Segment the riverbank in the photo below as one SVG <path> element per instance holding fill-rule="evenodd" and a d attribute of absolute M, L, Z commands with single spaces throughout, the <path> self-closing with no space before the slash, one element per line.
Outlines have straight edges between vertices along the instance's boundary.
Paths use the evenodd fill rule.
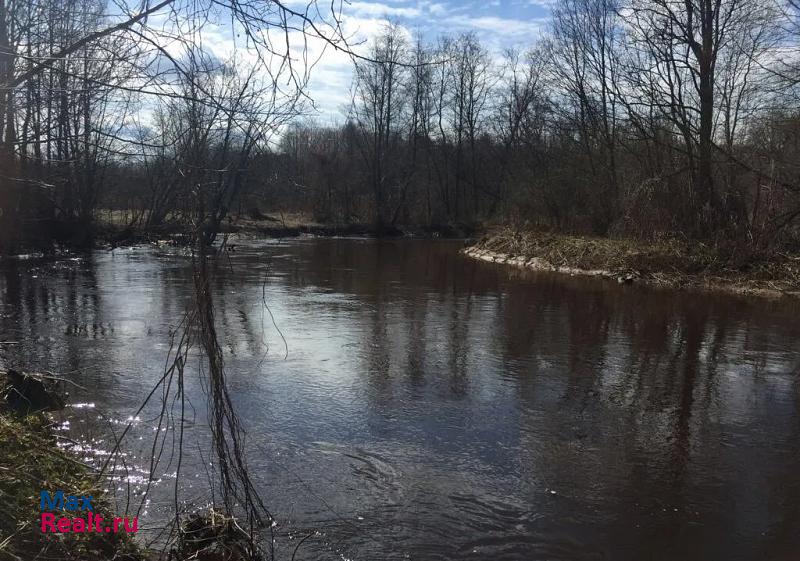
<path fill-rule="evenodd" d="M 99 248 L 111 248 L 145 244 L 178 246 L 191 244 L 196 232 L 196 227 L 186 221 L 168 220 L 158 226 L 144 226 L 142 216 L 135 216 L 131 211 L 116 211 L 100 210 L 89 224 L 72 223 L 68 224 L 52 223 L 42 229 L 42 235 L 34 239 L 20 240 L 10 245 L 0 244 L 0 257 Z M 304 236 L 329 237 L 360 237 L 393 238 L 401 237 L 462 239 L 472 237 L 486 231 L 482 224 L 453 224 L 447 223 L 427 225 L 412 224 L 379 226 L 368 222 L 337 223 L 316 221 L 313 217 L 302 213 L 274 213 L 255 216 L 230 216 L 220 224 L 218 239 L 227 236 L 252 239 L 289 238 Z"/>
<path fill-rule="evenodd" d="M 45 413 L 20 417 L 7 410 L 0 410 L 0 498 L 4 505 L 3 515 L 0 519 L 0 558 L 13 560 L 46 559 L 93 561 L 144 561 L 148 558 L 128 534 L 96 532 L 45 533 L 40 530 L 40 492 L 62 490 L 68 494 L 93 497 L 92 504 L 97 514 L 108 520 L 113 518 L 104 491 L 99 487 L 89 468 L 78 459 L 58 446 L 56 436 Z"/>
<path fill-rule="evenodd" d="M 250 237 L 296 237 L 302 235 L 329 236 L 417 237 L 462 238 L 473 235 L 481 229 L 480 225 L 442 223 L 430 225 L 419 225 L 415 224 L 378 226 L 373 223 L 365 222 L 338 223 L 332 222 L 320 222 L 308 215 L 300 213 L 291 213 L 287 214 L 264 214 L 257 217 L 241 217 L 231 220 L 226 227 L 227 231 Z"/>
<path fill-rule="evenodd" d="M 57 559 L 63 561 L 154 561 L 167 558 L 171 561 L 208 560 L 241 560 L 260 561 L 263 557 L 259 549 L 252 550 L 253 538 L 243 530 L 234 518 L 215 508 L 199 509 L 187 516 L 173 539 L 160 551 L 145 548 L 134 538 L 139 528 L 138 514 L 115 511 L 111 506 L 113 492 L 102 488 L 102 476 L 70 451 L 73 440 L 60 436 L 50 412 L 64 408 L 64 400 L 58 393 L 59 379 L 21 373 L 13 370 L 0 370 L 0 500 L 5 504 L 0 524 L 0 560 L 26 561 L 30 559 Z"/>
<path fill-rule="evenodd" d="M 385 237 L 466 238 L 484 230 L 479 224 L 388 225 L 380 226 L 366 222 L 337 223 L 316 221 L 312 216 L 301 213 L 273 213 L 254 216 L 231 216 L 220 225 L 220 234 L 249 238 L 289 238 L 307 235 L 325 237 Z M 190 239 L 192 235 L 191 226 L 178 222 L 169 222 L 156 227 L 144 227 L 130 224 L 130 215 L 117 211 L 110 213 L 101 210 L 98 215 L 93 238 L 97 244 L 113 246 L 163 241 L 168 239 L 179 243 L 184 239 Z"/>
<path fill-rule="evenodd" d="M 620 283 L 640 283 L 677 289 L 723 290 L 736 293 L 775 297 L 789 296 L 800 297 L 800 256 L 776 252 L 769 254 L 755 254 L 729 248 L 713 247 L 702 243 L 671 239 L 652 241 L 581 237 L 504 228 L 492 232 L 463 251 L 467 255 L 477 259 L 536 270 L 607 278 Z"/>

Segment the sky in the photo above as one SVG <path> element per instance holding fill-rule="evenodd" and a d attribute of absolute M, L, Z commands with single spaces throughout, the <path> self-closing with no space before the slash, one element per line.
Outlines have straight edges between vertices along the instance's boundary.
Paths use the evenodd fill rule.
<path fill-rule="evenodd" d="M 355 53 L 367 56 L 372 39 L 378 35 L 391 23 L 399 26 L 408 37 L 421 36 L 426 42 L 435 43 L 439 36 L 473 32 L 498 63 L 504 50 L 514 47 L 524 50 L 533 46 L 550 21 L 550 5 L 556 0 L 362 0 L 283 0 L 282 4 L 297 12 L 305 12 L 313 1 L 325 18 L 330 22 L 330 2 L 341 3 L 341 27 L 348 44 Z M 298 31 L 292 31 L 289 40 L 295 63 L 302 67 L 303 58 L 313 63 L 305 92 L 308 100 L 303 109 L 304 118 L 311 119 L 324 126 L 342 124 L 350 105 L 354 61 L 348 52 L 337 51 L 320 38 L 310 37 Z M 169 12 L 165 11 L 148 19 L 148 26 L 155 30 L 152 39 L 174 60 L 184 60 L 186 44 L 198 41 L 204 51 L 219 61 L 235 59 L 240 62 L 257 64 L 258 53 L 265 54 L 265 49 L 255 51 L 239 23 L 232 23 L 225 17 L 214 18 L 199 28 L 193 26 L 192 19 L 167 17 Z M 282 27 L 265 27 L 259 32 L 268 35 L 280 56 L 286 39 Z M 137 121 L 146 125 L 152 117 L 151 106 L 144 102 Z M 267 62 L 273 71 L 282 64 L 279 55 Z M 276 81 L 286 86 L 285 74 Z M 131 6 L 138 6 L 140 0 L 128 0 Z M 321 26 L 325 33 L 332 35 L 331 29 Z M 168 67 L 173 63 L 165 61 L 164 66 Z M 281 131 L 280 125 L 273 130 Z"/>
<path fill-rule="evenodd" d="M 350 44 L 357 44 L 353 50 L 365 53 L 370 39 L 377 34 L 391 21 L 414 33 L 422 35 L 426 40 L 433 41 L 440 35 L 473 31 L 485 47 L 496 56 L 509 47 L 531 47 L 550 18 L 549 0 L 383 0 L 379 2 L 364 0 L 354 0 L 342 6 L 343 23 L 346 33 L 354 38 Z M 343 110 L 349 103 L 353 64 L 350 56 L 327 49 L 313 69 L 307 91 L 316 106 L 309 112 L 321 124 L 342 123 Z"/>

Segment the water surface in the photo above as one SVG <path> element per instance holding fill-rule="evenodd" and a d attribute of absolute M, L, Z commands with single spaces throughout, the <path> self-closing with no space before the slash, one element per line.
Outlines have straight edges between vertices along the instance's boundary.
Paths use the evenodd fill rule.
<path fill-rule="evenodd" d="M 247 431 L 247 460 L 257 485 L 276 518 L 282 558 L 291 558 L 292 542 L 312 532 L 297 558 L 372 560 L 407 559 L 622 559 L 717 560 L 794 559 L 800 549 L 800 374 L 798 306 L 790 302 L 620 286 L 603 280 L 524 272 L 464 258 L 456 241 L 300 239 L 280 242 L 243 242 L 217 264 L 214 286 L 217 320 L 233 397 Z M 69 436 L 98 439 L 95 448 L 109 447 L 109 430 L 119 431 L 163 371 L 172 332 L 192 298 L 191 264 L 179 250 L 136 248 L 71 257 L 0 260 L 0 341 L 17 343 L 0 345 L 0 365 L 67 373 L 80 387 L 71 388 L 72 409 Z M 187 392 L 195 408 L 188 426 L 184 489 L 200 504 L 208 500 L 205 406 L 196 359 L 187 370 Z M 141 483 L 157 407 L 142 412 L 131 435 L 129 480 Z M 155 490 L 144 525 L 168 514 L 172 500 Z M 168 488 L 176 466 L 165 459 L 156 488 Z"/>

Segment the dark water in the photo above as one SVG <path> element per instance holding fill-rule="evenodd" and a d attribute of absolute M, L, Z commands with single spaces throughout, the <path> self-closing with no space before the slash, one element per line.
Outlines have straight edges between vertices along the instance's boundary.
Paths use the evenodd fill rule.
<path fill-rule="evenodd" d="M 318 532 L 303 544 L 297 559 L 555 559 L 784 560 L 800 558 L 800 307 L 789 302 L 658 291 L 588 279 L 525 273 L 460 257 L 458 242 L 303 239 L 287 242 L 243 244 L 218 266 L 215 284 L 218 326 L 234 399 L 248 432 L 248 462 L 262 494 L 277 518 L 281 558 L 288 559 L 297 538 Z M 151 249 L 124 249 L 75 259 L 0 260 L 0 341 L 17 343 L 0 345 L 0 365 L 67 372 L 82 388 L 72 388 L 72 402 L 95 406 L 73 408 L 71 437 L 103 432 L 132 413 L 164 368 L 170 330 L 177 324 L 191 296 L 190 264 L 184 255 Z M 199 457 L 208 454 L 202 392 L 192 363 L 188 392 L 196 408 L 186 445 L 194 459 L 182 469 L 199 503 L 209 498 Z M 152 407 L 137 421 L 132 440 L 147 443 L 154 427 Z M 149 503 L 151 521 L 169 510 L 170 499 Z M 160 487 L 168 486 L 176 465 L 164 463 Z M 140 456 L 130 454 L 133 473 L 146 467 Z M 268 311 L 286 338 L 287 352 Z"/>

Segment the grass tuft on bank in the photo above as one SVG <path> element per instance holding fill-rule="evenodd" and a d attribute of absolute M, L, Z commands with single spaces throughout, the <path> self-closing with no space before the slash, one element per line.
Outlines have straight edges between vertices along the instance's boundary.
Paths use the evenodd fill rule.
<path fill-rule="evenodd" d="M 510 263 L 536 269 L 579 274 L 584 273 L 675 288 L 721 289 L 744 293 L 800 296 L 800 255 L 792 255 L 778 251 L 757 251 L 739 245 L 715 246 L 695 241 L 672 238 L 665 238 L 654 241 L 589 237 L 549 233 L 505 227 L 491 232 L 465 252 L 469 255 L 491 261 Z"/>
<path fill-rule="evenodd" d="M 20 417 L 8 411 L 0 411 L 0 501 L 5 506 L 0 520 L 0 559 L 17 560 L 48 559 L 92 561 L 141 561 L 148 559 L 127 533 L 42 533 L 40 527 L 39 499 L 41 490 L 53 491 L 60 489 L 69 494 L 94 496 L 92 503 L 97 513 L 108 518 L 115 516 L 109 509 L 103 493 L 87 466 L 56 445 L 56 440 L 45 413 Z"/>

